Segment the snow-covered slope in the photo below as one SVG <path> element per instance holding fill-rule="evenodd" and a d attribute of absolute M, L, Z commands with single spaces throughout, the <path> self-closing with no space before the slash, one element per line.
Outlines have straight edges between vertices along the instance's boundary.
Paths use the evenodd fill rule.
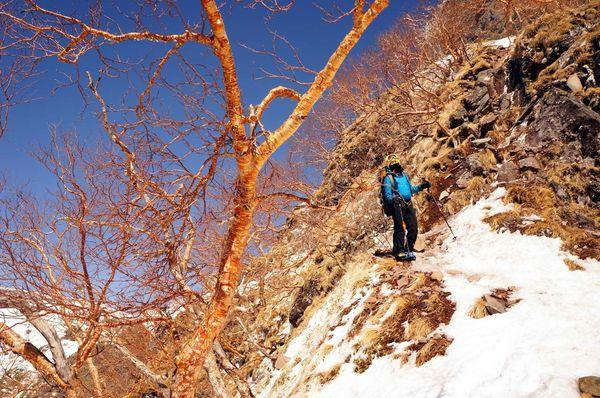
<path fill-rule="evenodd" d="M 279 369 L 272 369 L 269 377 L 261 381 L 261 397 L 481 397 L 578 397 L 577 378 L 600 370 L 600 346 L 596 337 L 600 326 L 600 306 L 592 304 L 600 302 L 600 262 L 590 259 L 583 261 L 561 250 L 561 240 L 508 232 L 493 232 L 483 218 L 510 210 L 501 200 L 506 191 L 500 187 L 487 198 L 465 208 L 450 220 L 457 236 L 456 240 L 444 233 L 437 241 L 437 247 L 422 253 L 410 269 L 381 267 L 383 260 L 364 256 L 354 261 L 341 281 L 289 340 Z M 423 272 L 440 280 L 456 306 L 449 323 L 430 332 L 426 338 L 443 335 L 451 341 L 444 355 L 439 355 L 419 366 L 415 364 L 415 353 L 408 348 L 412 341 L 394 343 L 390 354 L 374 357 L 365 369 L 357 367 L 369 343 L 369 327 L 378 334 L 385 320 L 394 312 L 394 297 L 409 290 L 414 284 L 379 283 L 386 272 L 393 272 L 399 280 L 412 272 Z M 477 319 L 468 314 L 479 298 L 496 289 L 510 291 L 511 306 L 505 312 Z M 371 315 L 358 334 L 355 327 L 375 289 L 379 289 L 379 317 Z M 573 260 L 586 271 L 569 271 L 564 259 Z M 262 367 L 271 368 L 266 360 Z M 442 232 L 439 227 L 433 234 Z"/>

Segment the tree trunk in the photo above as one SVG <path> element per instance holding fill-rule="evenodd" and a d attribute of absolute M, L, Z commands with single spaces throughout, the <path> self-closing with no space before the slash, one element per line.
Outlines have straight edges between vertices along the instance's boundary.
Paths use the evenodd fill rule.
<path fill-rule="evenodd" d="M 229 228 L 221 259 L 216 288 L 204 318 L 191 337 L 182 348 L 175 361 L 177 370 L 173 394 L 173 398 L 193 398 L 196 384 L 199 378 L 205 358 L 215 339 L 226 323 L 228 312 L 237 288 L 238 280 L 242 268 L 241 259 L 247 244 L 255 206 L 255 196 L 257 176 L 260 170 L 273 153 L 297 130 L 316 102 L 329 86 L 342 63 L 369 25 L 389 5 L 389 0 L 374 0 L 367 11 L 363 12 L 364 1 L 356 0 L 354 25 L 331 56 L 325 66 L 318 74 L 306 93 L 301 96 L 295 109 L 282 125 L 265 140 L 257 149 L 255 155 L 251 144 L 245 136 L 242 107 L 234 60 L 222 17 L 214 0 L 202 0 L 215 40 L 213 49 L 221 63 L 227 103 L 228 128 L 231 133 L 238 166 L 238 172 L 233 219 Z M 291 93 L 280 90 L 271 94 L 289 96 Z"/>
<path fill-rule="evenodd" d="M 209 380 L 214 392 L 218 398 L 231 398 L 231 396 L 227 390 L 223 377 L 216 361 L 215 355 L 212 353 L 208 353 L 205 360 L 204 367 L 207 371 Z"/>
<path fill-rule="evenodd" d="M 50 382 L 54 384 L 64 392 L 68 398 L 76 398 L 80 396 L 77 390 L 67 381 L 63 380 L 57 371 L 53 363 L 37 348 L 28 342 L 11 329 L 8 325 L 0 322 L 0 341 L 14 353 L 20 356 L 26 360 Z"/>
<path fill-rule="evenodd" d="M 255 193 L 258 171 L 254 165 L 251 155 L 246 155 L 239 163 L 240 176 L 237 182 L 237 190 L 233 221 L 229 228 L 226 242 L 223 251 L 216 289 L 202 323 L 183 347 L 176 359 L 177 372 L 173 394 L 173 398 L 193 398 L 196 384 L 199 379 L 207 352 L 212 346 L 214 340 L 226 323 L 228 312 L 235 294 L 242 265 L 241 259 L 247 244 L 255 206 Z"/>
<path fill-rule="evenodd" d="M 86 364 L 91 377 L 93 388 L 93 398 L 103 398 L 103 390 L 101 381 L 99 373 L 97 368 L 93 362 L 92 358 L 88 357 L 86 360 Z"/>
<path fill-rule="evenodd" d="M 57 373 L 58 373 L 63 380 L 70 380 L 72 376 L 72 372 L 67 362 L 61 340 L 54 328 L 49 325 L 45 320 L 31 313 L 21 311 L 27 318 L 30 323 L 40 332 L 47 342 L 51 352 Z"/>

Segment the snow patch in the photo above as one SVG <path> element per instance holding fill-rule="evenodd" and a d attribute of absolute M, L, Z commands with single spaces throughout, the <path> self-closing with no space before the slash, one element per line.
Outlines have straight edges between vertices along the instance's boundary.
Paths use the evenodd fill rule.
<path fill-rule="evenodd" d="M 496 40 L 488 41 L 487 41 L 482 44 L 487 47 L 492 47 L 503 48 L 505 49 L 510 47 L 514 44 L 516 37 L 514 36 L 509 36 L 511 37 L 507 37 Z"/>
<path fill-rule="evenodd" d="M 406 366 L 390 355 L 375 359 L 365 371 L 359 374 L 354 371 L 352 361 L 346 363 L 343 359 L 356 352 L 351 338 L 345 337 L 350 327 L 337 327 L 331 341 L 326 341 L 324 331 L 340 309 L 357 298 L 345 288 L 342 296 L 334 291 L 312 317 L 303 331 L 290 341 L 285 355 L 302 359 L 293 368 L 275 372 L 269 387 L 261 392 L 262 397 L 279 397 L 300 395 L 314 397 L 457 397 L 579 397 L 576 381 L 578 377 L 596 373 L 600 367 L 600 345 L 597 340 L 600 319 L 600 261 L 576 259 L 587 271 L 570 272 L 562 260 L 574 256 L 561 250 L 561 240 L 508 232 L 495 233 L 482 219 L 509 210 L 513 207 L 503 203 L 504 188 L 499 188 L 488 198 L 467 207 L 450 220 L 458 239 L 452 240 L 449 236 L 435 255 L 418 259 L 415 266 L 443 271 L 445 288 L 456 303 L 456 310 L 449 324 L 437 330 L 453 339 L 444 356 L 436 357 L 418 368 L 412 358 Z M 494 289 L 514 287 L 512 298 L 521 300 L 505 313 L 475 319 L 468 316 L 469 309 L 478 298 Z M 337 365 L 341 365 L 337 377 L 323 386 L 316 382 L 302 383 L 318 373 Z M 322 344 L 333 344 L 334 348 L 324 357 L 318 355 Z M 358 304 L 349 317 L 354 315 L 363 306 Z M 372 275 L 371 284 L 379 279 Z"/>

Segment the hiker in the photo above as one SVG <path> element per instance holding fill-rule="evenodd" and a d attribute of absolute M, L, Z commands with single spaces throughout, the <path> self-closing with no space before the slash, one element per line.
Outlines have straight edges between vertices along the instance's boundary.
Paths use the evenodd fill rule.
<path fill-rule="evenodd" d="M 393 248 L 392 253 L 397 260 L 407 260 L 411 261 L 415 259 L 414 250 L 414 245 L 417 238 L 418 230 L 416 213 L 411 201 L 413 195 L 432 186 L 427 180 L 417 186 L 412 185 L 408 176 L 403 170 L 398 155 L 389 155 L 385 160 L 385 175 L 381 181 L 381 195 L 385 214 L 393 217 L 394 224 L 393 243 Z M 404 224 L 406 227 L 406 240 L 405 237 L 405 231 Z"/>

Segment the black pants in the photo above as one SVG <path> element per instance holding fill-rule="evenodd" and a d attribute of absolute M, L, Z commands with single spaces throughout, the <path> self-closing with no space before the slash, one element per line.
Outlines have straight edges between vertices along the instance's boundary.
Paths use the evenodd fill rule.
<path fill-rule="evenodd" d="M 393 244 L 393 254 L 397 255 L 406 251 L 413 251 L 418 232 L 417 221 L 415 210 L 411 202 L 406 202 L 401 198 L 397 197 L 394 201 L 394 208 L 393 219 L 394 223 Z M 404 223 L 406 226 L 406 238 L 407 242 L 405 242 L 405 234 Z"/>

